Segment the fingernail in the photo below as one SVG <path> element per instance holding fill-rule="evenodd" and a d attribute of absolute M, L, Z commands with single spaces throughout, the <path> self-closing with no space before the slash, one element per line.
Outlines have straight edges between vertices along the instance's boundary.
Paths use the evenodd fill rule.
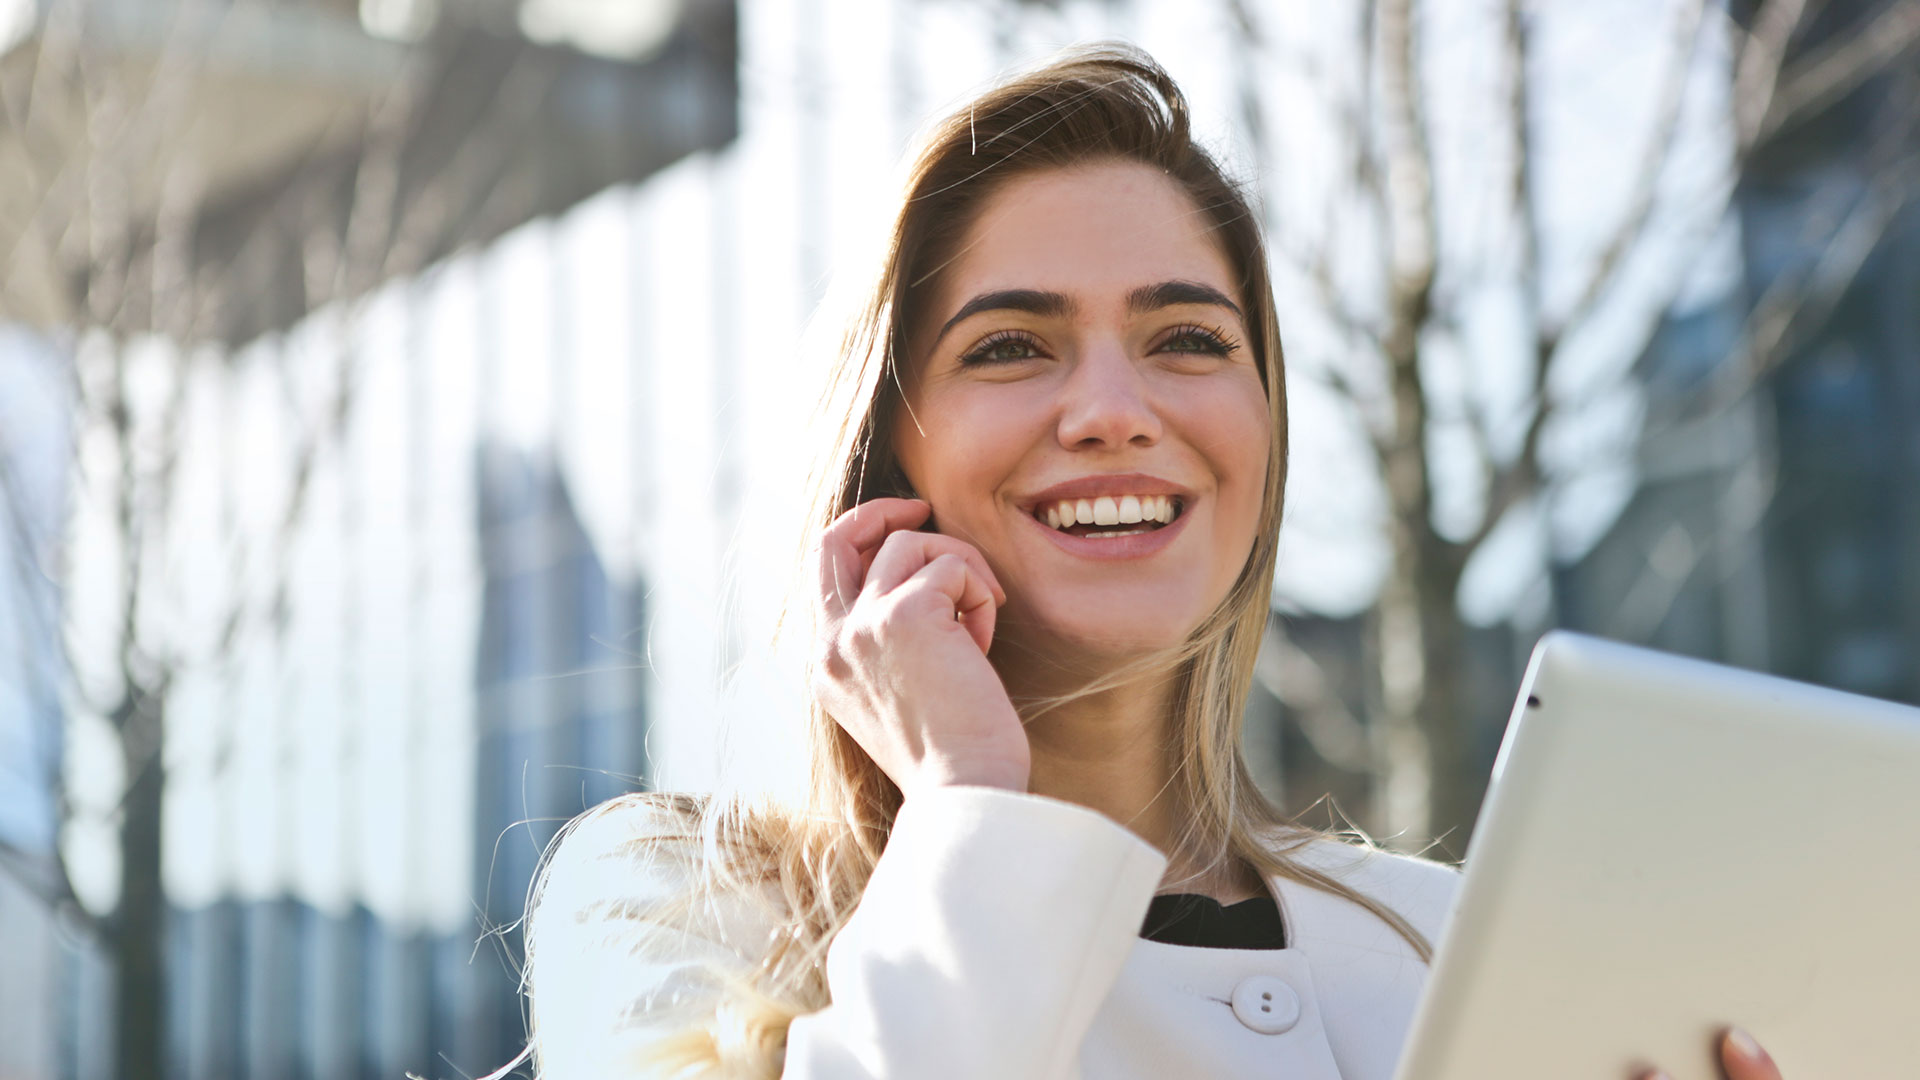
<path fill-rule="evenodd" d="M 1729 1030 L 1726 1036 L 1726 1041 L 1738 1055 L 1749 1061 L 1757 1063 L 1768 1060 L 1767 1056 L 1754 1038 L 1742 1028 L 1734 1027 Z"/>
<path fill-rule="evenodd" d="M 1672 1080 L 1672 1076 L 1663 1070 L 1657 1070 L 1643 1076 L 1642 1080 Z"/>

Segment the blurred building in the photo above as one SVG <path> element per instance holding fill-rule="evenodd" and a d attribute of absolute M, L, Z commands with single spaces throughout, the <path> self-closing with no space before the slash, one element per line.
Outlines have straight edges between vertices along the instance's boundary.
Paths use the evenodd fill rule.
<path fill-rule="evenodd" d="M 190 164 L 204 185 L 186 252 L 193 275 L 231 272 L 244 286 L 209 323 L 217 363 L 167 338 L 167 315 L 136 272 L 114 325 L 120 346 L 177 367 L 188 382 L 173 520 L 154 548 L 157 572 L 201 595 L 284 592 L 225 654 L 182 670 L 169 698 L 163 875 L 170 904 L 165 1017 L 170 1075 L 197 1077 L 471 1076 L 506 1064 L 524 1045 L 517 924 L 540 850 L 562 822 L 595 801 L 645 783 L 647 663 L 637 536 L 588 535 L 542 426 L 576 403 L 545 385 L 564 352 L 601 350 L 627 378 L 649 355 L 605 340 L 573 340 L 570 276 L 650 250 L 625 224 L 631 196 L 584 210 L 587 231 L 615 222 L 614 245 L 570 259 L 549 248 L 555 218 L 737 136 L 736 22 L 731 0 L 630 5 L 625 18 L 547 3 L 278 2 L 65 4 L 29 3 L 24 36 L 0 44 L 0 77 L 17 79 L 82 47 L 103 86 L 180 73 L 183 138 L 153 137 L 176 158 L 127 166 L 132 213 L 154 214 L 164 171 Z M 0 593 L 0 855 L 0 944 L 10 956 L 0 994 L 0 1076 L 113 1076 L 112 972 L 105 951 L 21 883 L 53 885 L 65 729 L 86 760 L 73 768 L 111 784 L 99 718 L 64 714 L 59 634 L 65 607 L 40 545 L 65 525 L 71 403 L 59 391 L 91 341 L 26 336 L 0 344 L 0 428 L 9 493 L 19 486 L 30 516 L 8 512 Z M 54 325 L 86 322 L 70 301 L 88 290 L 18 231 L 22 214 L 78 211 L 23 203 L 9 173 L 0 218 L 11 268 L 8 315 Z M 356 392 L 313 476 L 291 543 L 272 521 L 288 494 L 290 444 L 335 373 Z M 81 897 L 97 912 L 113 906 L 112 805 L 81 800 L 67 834 Z M 112 531 L 98 490 L 75 498 L 75 559 L 94 568 Z M 578 289 L 607 318 L 621 322 L 633 297 L 592 281 Z M 211 608 L 190 600 L 179 609 L 183 641 L 203 637 Z M 74 622 L 83 637 L 106 611 L 95 595 L 75 598 Z M 663 466 L 616 438 L 624 475 Z M 87 136 L 78 119 L 43 130 L 50 142 Z M 153 260 L 153 237 L 134 231 L 132 264 Z M 622 427 L 646 399 L 607 400 Z"/>
<path fill-rule="evenodd" d="M 608 582 L 549 460 L 485 444 L 477 454 L 478 538 L 485 575 L 478 645 L 472 823 L 473 878 L 445 883 L 455 895 L 474 897 L 474 919 L 430 922 L 385 916 L 359 901 L 337 911 L 294 897 L 224 899 L 176 910 L 170 966 L 174 998 L 169 1038 L 173 1075 L 196 1078 L 287 1077 L 384 1077 L 489 1072 L 513 1059 L 524 1042 L 517 992 L 518 921 L 539 856 L 559 825 L 588 806 L 642 784 L 645 721 L 643 668 L 635 663 L 608 663 L 602 651 L 641 624 L 636 593 Z M 421 783 L 431 770 L 402 761 L 393 774 L 402 783 Z M 411 822 L 400 816 L 383 818 L 383 828 L 407 830 Z M 423 836 L 421 842 L 447 844 L 452 837 Z"/>
<path fill-rule="evenodd" d="M 1722 301 L 1666 321 L 1640 364 L 1648 406 L 1639 491 L 1605 541 L 1558 581 L 1559 618 L 1567 625 L 1877 697 L 1920 703 L 1920 485 L 1920 304 L 1920 215 L 1911 204 L 1883 220 L 1876 200 L 1905 198 L 1888 164 L 1920 148 L 1913 125 L 1910 60 L 1857 87 L 1815 121 L 1782 132 L 1748 163 L 1735 198 L 1744 287 Z M 1757 379 L 1746 378 L 1748 314 L 1774 294 L 1795 297 L 1793 329 Z M 1832 4 L 1795 48 L 1802 56 L 1878 11 L 1874 3 Z"/>
<path fill-rule="evenodd" d="M 716 687 L 763 644 L 726 619 L 736 570 L 763 596 L 792 554 L 768 521 L 792 491 L 753 479 L 796 458 L 817 375 L 794 346 L 838 259 L 861 249 L 915 124 L 1016 59 L 1074 39 L 1126 36 L 1151 49 L 1184 84 L 1199 119 L 1251 123 L 1255 66 L 1246 36 L 1224 21 L 1197 26 L 1186 4 L 934 0 L 693 0 L 593 4 L 543 0 L 281 0 L 207 61 L 222 118 L 196 266 L 243 263 L 265 299 L 222 311 L 180 466 L 193 522 L 166 555 L 185 582 L 289 583 L 275 618 L 218 664 L 183 677 L 172 701 L 165 859 L 171 901 L 172 1071 L 186 1077 L 480 1075 L 510 1060 L 523 1041 L 514 928 L 545 840 L 571 813 L 633 786 L 710 787 L 719 772 L 721 719 L 798 715 L 774 691 L 729 705 Z M 1859 584 L 1866 568 L 1915 557 L 1914 507 L 1885 511 L 1873 500 L 1914 474 L 1914 385 L 1893 347 L 1914 337 L 1892 308 L 1915 285 L 1911 227 L 1904 252 L 1861 277 L 1886 288 L 1854 321 L 1853 365 L 1792 367 L 1740 404 L 1649 421 L 1644 487 L 1609 538 L 1555 589 L 1562 621 L 1608 631 L 1624 595 L 1658 644 L 1770 666 L 1870 673 L 1889 625 L 1914 639 L 1913 570 Z M 1254 732 L 1277 787 L 1363 796 L 1354 672 L 1329 668 L 1316 715 L 1282 726 L 1277 695 L 1256 694 Z M 17 1039 L 33 1014 L 0 1010 L 0 1054 L 25 1045 L 24 1076 L 103 1077 L 106 971 L 78 948 L 22 998 L 66 1010 L 61 1038 Z M 288 205 L 320 208 L 301 225 L 338 240 L 351 232 L 358 178 L 373 153 L 389 154 L 394 205 L 435 226 L 418 239 L 393 224 L 372 245 L 395 254 L 335 292 L 312 285 L 304 239 L 284 227 Z M 1678 400 L 1665 386 L 1708 379 L 1739 319 L 1732 305 L 1670 322 L 1644 364 L 1650 401 Z M 340 429 L 314 471 L 296 534 L 282 549 L 276 532 L 288 438 L 323 416 L 334 374 L 353 389 Z M 1498 627 L 1477 637 L 1489 758 L 1520 662 L 1513 636 Z M 106 36 L 144 64 L 160 47 L 152 0 L 96 4 Z M 1866 642 L 1830 655 L 1827 639 L 1770 637 L 1799 590 L 1846 599 L 1819 628 Z M 1742 468 L 1790 458 L 1762 529 L 1739 529 Z M 1742 199 L 1748 237 L 1786 235 L 1800 207 L 1753 179 Z M 1368 664 L 1351 620 L 1291 620 L 1302 649 Z M 403 123 L 338 126 L 329 117 L 377 114 L 375 89 L 401 70 L 420 81 Z M 1875 580 L 1906 582 L 1903 615 L 1882 617 Z M 1821 478 L 1855 460 L 1872 462 L 1879 488 Z M 1284 655 L 1263 659 L 1263 681 L 1300 687 Z M 229 558 L 228 523 L 265 561 Z M 5 942 L 45 938 L 0 912 Z M 1817 572 L 1815 550 L 1865 543 Z M 1845 425 L 1875 409 L 1874 444 Z M 1773 272 L 1755 250 L 1748 263 L 1757 286 Z M 1824 515 L 1880 514 L 1859 528 Z"/>
<path fill-rule="evenodd" d="M 197 197 L 184 257 L 188 274 L 232 275 L 245 283 L 244 295 L 219 297 L 192 332 L 235 345 L 290 326 L 324 304 L 357 297 L 380 282 L 418 273 L 461 248 L 484 243 L 531 219 L 558 213 L 610 185 L 634 181 L 694 152 L 721 145 L 737 132 L 736 15 L 733 0 L 661 0 L 615 5 L 535 0 L 8 0 L 0 20 L 20 23 L 18 39 L 0 42 L 0 76 L 22 86 L 86 59 L 85 83 L 101 104 L 36 100 L 35 130 L 13 136 L 13 151 L 0 161 L 0 241 L 15 255 L 4 282 L 11 316 L 43 325 L 79 325 L 99 314 L 80 310 L 94 266 L 74 266 L 29 223 L 36 216 L 89 222 L 84 183 L 39 190 L 34 165 L 54 160 L 87 161 L 87 142 L 113 139 L 120 110 L 138 106 L 144 138 L 111 147 L 129 222 L 160 221 L 188 184 Z M 179 313 L 155 308 L 154 283 L 136 272 L 113 284 L 117 326 L 180 333 Z M 155 257 L 156 228 L 130 228 L 128 257 L 135 268 Z"/>
<path fill-rule="evenodd" d="M 1232 85 L 1180 19 L 1141 18 L 1128 4 L 863 0 L 857 3 L 680 0 L 611 5 L 545 0 L 285 0 L 198 4 L 103 0 L 76 23 L 65 0 L 35 2 L 41 21 L 0 55 L 0 78 L 80 42 L 106 77 L 189 71 L 193 139 L 152 138 L 200 168 L 203 192 L 185 251 L 190 276 L 233 271 L 245 290 L 217 305 L 205 331 L 216 361 L 194 361 L 140 272 L 129 277 L 117 342 L 191 371 L 179 467 L 178 528 L 155 555 L 172 580 L 274 597 L 229 652 L 180 673 L 169 695 L 163 877 L 172 909 L 168 962 L 170 1071 L 192 1077 L 478 1075 L 511 1059 L 523 1040 L 514 930 L 541 847 L 562 820 L 604 796 L 640 785 L 706 788 L 719 777 L 721 714 L 799 715 L 769 680 L 728 701 L 718 685 L 761 651 L 766 608 L 795 552 L 776 521 L 794 486 L 751 479 L 792 461 L 818 374 L 795 347 L 839 257 L 863 249 L 907 138 L 926 113 L 1023 57 L 1075 39 L 1130 35 L 1159 50 L 1213 116 L 1225 115 Z M 75 945 L 41 997 L 66 1014 L 25 1074 L 91 1080 L 111 1073 L 111 972 L 99 950 Z M 7 279 L 11 314 L 49 325 L 83 324 L 87 282 L 29 243 Z M 77 886 L 97 911 L 115 897 L 111 795 L 70 822 Z M 97 492 L 79 493 L 75 558 L 92 566 L 112 551 L 111 519 Z M 302 490 L 297 527 L 281 535 L 297 436 L 339 417 Z M 127 168 L 132 215 L 157 214 L 167 160 Z M 0 182 L 0 243 L 18 234 L 25 177 Z M 96 717 L 67 719 L 70 745 L 97 757 L 104 735 Z M 188 637 L 218 624 L 219 612 L 190 595 L 179 613 Z M 97 596 L 71 598 L 82 633 L 107 618 Z M 151 236 L 134 235 L 133 265 L 152 267 Z M 84 145 L 80 124 L 46 135 Z"/>
<path fill-rule="evenodd" d="M 446 1016 L 416 1028 L 427 1051 L 447 1046 L 430 1040 L 433 1030 L 455 1031 L 457 1018 L 469 1021 L 462 1058 L 488 1071 L 519 1054 L 525 1035 L 515 959 L 525 954 L 519 925 L 542 854 L 567 820 L 606 799 L 647 786 L 647 663 L 638 643 L 647 627 L 641 582 L 611 582 L 572 506 L 564 482 L 548 454 L 483 443 L 480 449 L 480 546 L 487 577 L 480 631 L 475 835 L 473 892 L 483 925 L 493 931 L 482 947 L 505 962 L 472 964 L 470 977 L 481 992 L 468 1001 L 465 1017 Z M 445 944 L 470 955 L 469 935 L 451 935 Z"/>
<path fill-rule="evenodd" d="M 65 918 L 74 901 L 63 893 L 57 861 L 57 788 L 63 765 L 59 632 L 63 612 L 58 587 L 58 528 L 67 510 L 71 404 L 59 353 L 27 335 L 0 330 L 0 951 L 7 975 L 0 979 L 0 1015 L 11 1018 L 0 1041 L 0 1077 L 51 1077 L 57 1057 L 57 1006 L 63 979 L 61 942 L 73 931 Z"/>

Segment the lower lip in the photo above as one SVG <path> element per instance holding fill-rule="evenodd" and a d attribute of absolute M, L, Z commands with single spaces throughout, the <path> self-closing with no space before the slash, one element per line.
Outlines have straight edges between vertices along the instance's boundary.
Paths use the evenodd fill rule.
<path fill-rule="evenodd" d="M 1022 515 L 1063 551 L 1080 558 L 1117 561 L 1148 557 L 1166 548 L 1183 528 L 1193 509 L 1190 502 L 1173 521 L 1157 529 L 1127 536 L 1104 539 L 1074 535 L 1052 527 L 1028 513 Z"/>

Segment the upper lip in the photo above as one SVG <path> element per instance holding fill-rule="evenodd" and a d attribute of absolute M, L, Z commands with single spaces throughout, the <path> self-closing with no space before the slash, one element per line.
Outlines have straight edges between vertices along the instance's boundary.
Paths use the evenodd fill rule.
<path fill-rule="evenodd" d="M 1146 474 L 1130 473 L 1081 477 L 1056 484 L 1026 497 L 1019 503 L 1027 512 L 1048 503 L 1073 499 L 1089 499 L 1103 496 L 1144 495 L 1153 496 L 1164 495 L 1177 497 L 1184 503 L 1192 501 L 1189 491 L 1179 485 Z"/>

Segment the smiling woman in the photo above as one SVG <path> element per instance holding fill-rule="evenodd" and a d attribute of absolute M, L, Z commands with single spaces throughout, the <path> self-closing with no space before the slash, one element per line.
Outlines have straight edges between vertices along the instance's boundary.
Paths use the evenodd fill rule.
<path fill-rule="evenodd" d="M 879 283 L 846 339 L 825 400 L 829 426 L 810 529 L 811 579 L 797 611 L 815 656 L 806 806 L 642 794 L 604 804 L 570 826 L 553 855 L 530 918 L 528 954 L 536 1062 L 543 1076 L 1142 1077 L 1283 1074 L 1309 1080 L 1387 1080 L 1457 877 L 1450 868 L 1343 842 L 1288 823 L 1255 789 L 1240 751 L 1241 718 L 1268 609 L 1286 471 L 1286 415 L 1280 342 L 1260 234 L 1247 200 L 1191 138 L 1184 99 L 1165 73 L 1137 50 L 1108 47 L 1071 54 L 991 90 L 933 129 L 907 182 Z"/>
<path fill-rule="evenodd" d="M 929 291 L 932 311 L 958 310 L 937 336 L 913 350 L 903 378 L 906 407 L 895 420 L 894 449 L 908 483 L 932 504 L 937 529 L 976 546 L 1009 592 L 999 620 L 997 667 L 1010 688 L 1024 688 L 1041 677 L 1034 660 L 1084 677 L 1143 651 L 1176 647 L 1232 589 L 1260 532 L 1275 423 L 1240 304 L 1241 277 L 1214 237 L 1218 227 L 1173 180 L 1144 162 L 1117 158 L 1050 170 L 1006 181 L 982 204 L 972 227 Z"/>
<path fill-rule="evenodd" d="M 1389 1080 L 1458 879 L 1453 870 L 1291 825 L 1256 791 L 1241 752 L 1241 719 L 1268 607 L 1286 474 L 1286 411 L 1279 335 L 1260 236 L 1247 201 L 1190 136 L 1185 101 L 1166 74 L 1137 50 L 1109 47 L 1074 53 L 990 90 L 933 129 L 907 182 L 878 284 L 846 339 L 830 382 L 800 616 L 814 658 L 805 805 L 652 794 L 613 799 L 574 821 L 557 844 L 529 914 L 527 966 L 536 1068 L 551 1080 L 649 1076 L 1061 1078 L 1284 1076 L 1297 1080 Z M 1733 1080 L 1780 1080 L 1749 1040 L 1729 1034 L 1721 1053 Z"/>

